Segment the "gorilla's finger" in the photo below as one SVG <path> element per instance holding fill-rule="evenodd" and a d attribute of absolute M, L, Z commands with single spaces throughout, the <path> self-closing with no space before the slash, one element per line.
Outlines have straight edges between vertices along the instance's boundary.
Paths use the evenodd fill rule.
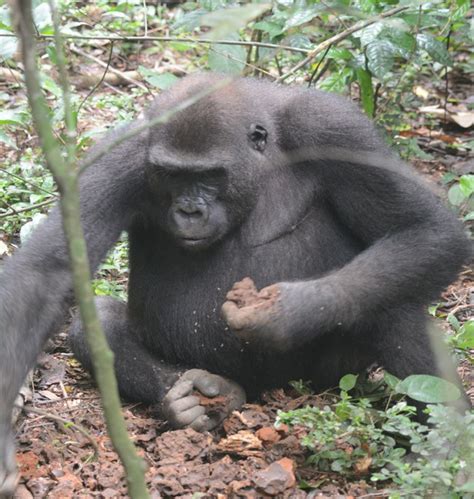
<path fill-rule="evenodd" d="M 197 419 L 205 414 L 205 408 L 199 405 L 192 408 L 182 412 L 175 414 L 172 418 L 175 425 L 179 427 L 189 426 L 190 424 L 192 428 L 192 423 Z"/>
<path fill-rule="evenodd" d="M 256 319 L 258 319 L 258 313 L 254 307 L 239 308 L 235 302 L 227 301 L 221 306 L 221 311 L 224 319 L 233 330 L 250 329 L 255 325 Z"/>
<path fill-rule="evenodd" d="M 220 388 L 219 377 L 211 374 L 207 374 L 195 379 L 194 384 L 195 388 L 196 388 L 204 395 L 208 397 L 214 397 L 220 394 Z"/>
<path fill-rule="evenodd" d="M 181 382 L 177 382 L 168 392 L 162 401 L 166 403 L 171 403 L 172 401 L 180 399 L 188 395 L 192 392 L 193 388 L 193 382 L 189 380 L 186 380 Z"/>
<path fill-rule="evenodd" d="M 204 414 L 195 420 L 190 426 L 190 427 L 196 431 L 200 432 L 209 431 L 216 427 L 219 424 L 220 420 L 219 421 L 214 418 L 209 417 L 208 415 Z"/>
<path fill-rule="evenodd" d="M 169 404 L 169 409 L 171 412 L 178 413 L 183 412 L 194 407 L 199 405 L 200 399 L 196 396 L 187 396 L 174 401 Z"/>

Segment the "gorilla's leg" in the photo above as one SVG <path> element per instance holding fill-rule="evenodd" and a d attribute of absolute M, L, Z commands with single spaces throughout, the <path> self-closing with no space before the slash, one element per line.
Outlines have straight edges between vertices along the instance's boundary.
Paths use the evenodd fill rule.
<path fill-rule="evenodd" d="M 138 337 L 131 328 L 128 321 L 126 309 L 126 304 L 110 297 L 97 297 L 96 301 L 99 317 L 110 347 L 115 355 L 114 361 L 115 369 L 120 395 L 127 400 L 154 403 L 160 402 L 179 377 L 184 371 L 175 366 L 167 364 L 162 360 L 151 355 L 139 342 Z M 70 344 L 76 357 L 86 369 L 92 372 L 92 363 L 79 314 L 75 315 L 70 330 Z"/>
<path fill-rule="evenodd" d="M 189 426 L 200 432 L 211 429 L 218 425 L 229 413 L 238 408 L 245 402 L 245 393 L 241 387 L 232 381 L 201 369 L 189 369 L 169 364 L 158 358 L 151 355 L 140 343 L 127 318 L 126 304 L 110 297 L 97 297 L 96 301 L 99 317 L 110 347 L 114 353 L 114 364 L 120 395 L 125 399 L 152 404 L 161 403 L 161 412 L 174 428 Z M 80 318 L 76 315 L 70 329 L 70 343 L 76 357 L 87 370 L 92 371 L 92 363 Z M 197 391 L 208 397 L 224 396 L 228 401 L 228 405 L 223 411 L 208 415 L 199 398 L 195 393 Z"/>

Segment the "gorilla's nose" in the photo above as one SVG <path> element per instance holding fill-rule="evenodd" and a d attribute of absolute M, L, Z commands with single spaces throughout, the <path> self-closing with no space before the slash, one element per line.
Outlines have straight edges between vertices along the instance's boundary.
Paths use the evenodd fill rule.
<path fill-rule="evenodd" d="M 190 200 L 183 199 L 176 202 L 174 208 L 175 217 L 182 220 L 195 221 L 205 221 L 208 217 L 208 209 L 206 203 L 200 201 Z"/>

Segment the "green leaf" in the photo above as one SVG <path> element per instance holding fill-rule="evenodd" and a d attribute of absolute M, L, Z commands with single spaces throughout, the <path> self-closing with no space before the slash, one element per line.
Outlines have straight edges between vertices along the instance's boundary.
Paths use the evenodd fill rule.
<path fill-rule="evenodd" d="M 407 32 L 399 30 L 390 30 L 388 36 L 394 47 L 397 51 L 403 58 L 408 59 L 414 51 L 416 47 L 416 41 L 413 35 Z"/>
<path fill-rule="evenodd" d="M 453 401 L 459 399 L 461 395 L 460 390 L 453 384 L 441 378 L 429 375 L 410 375 L 398 384 L 396 388 L 398 392 L 406 395 L 415 400 L 426 403 L 440 403 Z"/>
<path fill-rule="evenodd" d="M 44 29 L 52 25 L 52 21 L 51 12 L 48 4 L 49 3 L 45 2 L 40 4 L 34 9 L 33 14 L 35 24 L 37 28 L 40 32 Z"/>
<path fill-rule="evenodd" d="M 398 386 L 401 380 L 397 377 L 387 372 L 384 372 L 384 376 L 383 377 L 385 382 L 389 388 L 395 391 L 397 390 L 397 386 Z"/>
<path fill-rule="evenodd" d="M 240 75 L 245 66 L 246 52 L 242 46 L 217 44 L 209 48 L 208 60 L 208 64 L 211 70 L 232 75 Z"/>
<path fill-rule="evenodd" d="M 342 71 L 334 72 L 318 83 L 318 88 L 328 91 L 337 92 L 342 92 L 347 89 L 347 84 L 353 81 L 354 73 L 352 69 L 346 66 Z"/>
<path fill-rule="evenodd" d="M 454 22 L 459 20 L 463 20 L 468 12 L 471 6 L 471 0 L 457 0 L 456 3 L 456 7 L 455 7 L 451 16 L 451 20 Z"/>
<path fill-rule="evenodd" d="M 17 50 L 17 40 L 14 35 L 10 37 L 0 37 L 0 57 L 5 59 L 9 59 L 13 57 L 13 56 Z M 12 34 L 11 32 L 6 30 L 0 29 L 0 34 Z"/>
<path fill-rule="evenodd" d="M 354 388 L 356 384 L 358 377 L 358 375 L 350 374 L 346 374 L 348 375 L 343 376 L 339 382 L 339 388 L 342 390 L 347 392 Z"/>
<path fill-rule="evenodd" d="M 58 64 L 57 53 L 55 45 L 51 44 L 46 49 L 48 56 L 52 63 L 56 65 Z"/>
<path fill-rule="evenodd" d="M 293 14 L 288 18 L 282 31 L 286 31 L 292 28 L 297 27 L 307 23 L 311 21 L 321 13 L 325 9 L 325 5 L 319 4 L 321 5 L 314 6 L 307 8 L 299 9 L 295 9 Z"/>
<path fill-rule="evenodd" d="M 56 83 L 54 79 L 44 73 L 41 73 L 41 84 L 44 89 L 48 91 L 53 95 L 58 98 L 62 98 L 62 90 L 60 86 Z"/>
<path fill-rule="evenodd" d="M 450 187 L 448 191 L 448 199 L 451 204 L 455 206 L 460 206 L 466 199 L 466 197 L 461 189 L 461 187 L 459 183 L 457 183 Z"/>
<path fill-rule="evenodd" d="M 255 23 L 253 27 L 255 29 L 260 30 L 268 34 L 270 38 L 274 38 L 279 35 L 283 33 L 284 31 L 283 27 L 279 24 L 275 22 L 265 21 L 261 21 L 256 23 Z"/>
<path fill-rule="evenodd" d="M 339 60 L 351 60 L 353 57 L 353 53 L 347 49 L 343 48 L 332 47 L 328 52 L 327 56 L 326 57 L 330 59 Z"/>
<path fill-rule="evenodd" d="M 367 45 L 366 50 L 366 55 L 368 62 L 368 69 L 378 78 L 382 80 L 386 78 L 393 67 L 394 61 L 394 46 L 387 40 L 378 40 Z"/>
<path fill-rule="evenodd" d="M 285 38 L 285 40 L 286 44 L 292 47 L 299 48 L 310 49 L 313 45 L 309 37 L 300 33 L 297 33 Z"/>
<path fill-rule="evenodd" d="M 472 481 L 470 481 L 457 488 L 458 491 L 463 492 L 474 492 L 474 480 Z"/>
<path fill-rule="evenodd" d="M 175 17 L 177 18 L 173 25 L 173 30 L 176 32 L 191 32 L 200 27 L 202 17 L 208 13 L 203 9 L 197 9 Z"/>
<path fill-rule="evenodd" d="M 463 219 L 465 222 L 472 221 L 474 220 L 474 211 L 472 211 L 467 214 L 467 215 L 463 217 Z"/>
<path fill-rule="evenodd" d="M 474 193 L 474 175 L 462 175 L 459 181 L 460 188 L 465 197 L 468 198 L 470 195 Z"/>
<path fill-rule="evenodd" d="M 436 62 L 446 65 L 451 66 L 452 64 L 452 60 L 444 44 L 431 35 L 426 33 L 421 33 L 416 36 L 416 40 L 418 48 L 426 52 Z"/>
<path fill-rule="evenodd" d="M 144 78 L 147 82 L 156 87 L 162 90 L 166 89 L 174 85 L 178 79 L 176 76 L 170 73 L 165 73 L 159 74 L 154 71 L 147 68 L 143 66 L 139 66 L 138 71 Z"/>
<path fill-rule="evenodd" d="M 372 77 L 369 71 L 361 68 L 356 70 L 358 83 L 359 83 L 361 99 L 364 110 L 369 117 L 373 117 L 375 108 L 374 95 L 372 83 Z"/>
<path fill-rule="evenodd" d="M 456 338 L 456 342 L 455 343 L 458 348 L 467 350 L 474 349 L 474 319 L 473 321 L 469 321 L 462 326 L 459 333 Z"/>
<path fill-rule="evenodd" d="M 174 50 L 178 51 L 179 52 L 185 52 L 189 50 L 190 49 L 190 45 L 188 43 L 182 42 L 178 42 L 174 41 L 176 42 L 170 42 L 169 46 Z"/>
<path fill-rule="evenodd" d="M 360 39 L 361 46 L 364 47 L 373 42 L 377 39 L 379 35 L 383 30 L 383 25 L 381 22 L 377 22 L 353 34 L 354 37 Z"/>
<path fill-rule="evenodd" d="M 453 313 L 449 313 L 446 320 L 448 320 L 447 321 L 455 331 L 459 331 L 461 328 L 461 324 L 454 314 Z"/>
<path fill-rule="evenodd" d="M 0 125 L 6 125 L 23 126 L 24 122 L 22 119 L 21 115 L 11 110 L 6 110 L 4 111 L 0 111 Z"/>
<path fill-rule="evenodd" d="M 258 17 L 271 8 L 271 4 L 249 4 L 242 6 L 218 10 L 207 14 L 201 17 L 200 22 L 201 25 L 213 28 L 206 34 L 206 38 L 210 38 L 215 40 L 225 38 L 228 34 L 236 32 L 245 27 L 252 20 Z"/>

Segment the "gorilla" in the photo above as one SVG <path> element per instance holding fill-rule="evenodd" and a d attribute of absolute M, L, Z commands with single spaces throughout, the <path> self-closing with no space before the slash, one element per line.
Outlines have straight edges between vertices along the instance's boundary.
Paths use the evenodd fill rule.
<path fill-rule="evenodd" d="M 106 136 L 98 149 L 126 133 L 128 138 L 97 159 L 80 177 L 81 214 L 92 269 L 96 268 L 123 230 L 129 232 L 130 276 L 128 304 L 108 297 L 97 299 L 98 312 L 113 352 L 120 393 L 124 398 L 158 405 L 173 426 L 209 430 L 219 424 L 227 413 L 267 388 L 282 385 L 293 379 L 310 380 L 316 390 L 331 387 L 346 373 L 363 371 L 376 362 L 401 379 L 413 373 L 439 374 L 428 333 L 425 308 L 451 282 L 470 255 L 470 245 L 458 221 L 405 165 L 393 156 L 369 120 L 344 98 L 319 91 L 242 78 L 220 86 L 158 126 L 155 118 L 220 82 L 223 76 L 208 73 L 187 77 L 158 97 L 141 119 Z M 24 247 L 6 263 L 0 284 L 0 481 L 5 491 L 15 469 L 11 414 L 15 397 L 45 340 L 61 326 L 72 299 L 70 269 L 59 209 L 55 208 Z M 80 320 L 74 318 L 70 334 L 73 352 L 88 370 L 92 367 Z M 201 396 L 227 398 L 225 411 L 207 412 Z M 142 127 L 130 138 L 131 129 Z"/>

